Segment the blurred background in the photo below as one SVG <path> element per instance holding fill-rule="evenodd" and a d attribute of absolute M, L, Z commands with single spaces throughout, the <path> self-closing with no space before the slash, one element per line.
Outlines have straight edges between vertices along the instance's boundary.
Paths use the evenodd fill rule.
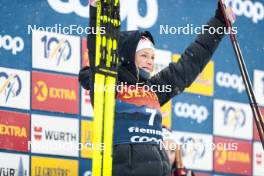
<path fill-rule="evenodd" d="M 85 28 L 89 25 L 89 8 L 87 0 L 37 0 L 13 1 L 1 0 L 0 5 L 0 133 L 0 175 L 53 175 L 80 175 L 87 176 L 91 175 L 91 164 L 92 148 L 87 146 L 85 150 L 79 150 L 75 147 L 68 147 L 78 143 L 83 144 L 90 143 L 93 135 L 93 112 L 90 102 L 89 92 L 81 88 L 78 82 L 78 73 L 80 68 L 88 64 Z M 199 175 L 264 175 L 264 153 L 259 140 L 243 83 L 229 37 L 225 36 L 207 67 L 190 87 L 163 107 L 163 124 L 172 129 L 176 141 L 186 143 L 196 143 L 203 147 L 187 151 L 182 151 L 184 165 Z M 121 0 L 122 30 L 148 30 L 153 34 L 157 48 L 155 69 L 156 73 L 171 62 L 177 62 L 185 48 L 195 39 L 195 34 L 176 33 L 175 28 L 189 26 L 200 27 L 212 17 L 217 6 L 217 0 Z M 264 107 L 264 0 L 230 0 L 226 3 L 231 6 L 237 17 L 236 23 L 238 40 L 242 50 L 258 103 Z M 216 144 L 220 143 L 225 144 L 225 150 L 211 149 L 210 143 Z M 234 143 L 238 146 L 236 150 L 231 150 L 229 145 Z M 49 144 L 50 149 L 38 147 L 43 144 Z M 61 148 L 57 146 L 69 146 Z"/>

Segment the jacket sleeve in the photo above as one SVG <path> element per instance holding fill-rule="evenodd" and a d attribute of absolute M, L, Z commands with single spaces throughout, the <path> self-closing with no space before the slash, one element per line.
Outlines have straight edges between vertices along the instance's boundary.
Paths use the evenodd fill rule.
<path fill-rule="evenodd" d="M 190 44 L 181 56 L 181 59 L 176 63 L 170 63 L 168 67 L 165 68 L 155 75 L 149 80 L 152 85 L 157 85 L 161 86 L 170 85 L 171 87 L 171 91 L 165 92 L 156 92 L 159 99 L 160 104 L 162 105 L 164 104 L 176 95 L 182 92 L 187 87 L 189 87 L 199 74 L 204 68 L 209 61 L 224 35 L 225 34 L 210 34 L 207 29 L 203 34 L 198 35 L 195 41 Z M 222 22 L 215 18 L 213 18 L 206 24 L 210 27 L 216 28 L 219 27 L 226 27 Z"/>

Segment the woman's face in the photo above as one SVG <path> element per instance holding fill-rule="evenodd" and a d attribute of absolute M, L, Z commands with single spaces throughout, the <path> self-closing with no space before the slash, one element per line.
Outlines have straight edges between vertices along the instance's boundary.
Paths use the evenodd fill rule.
<path fill-rule="evenodd" d="M 171 166 L 175 163 L 176 153 L 174 142 L 175 141 L 170 140 L 166 140 L 164 141 L 163 141 L 167 155 Z"/>
<path fill-rule="evenodd" d="M 142 49 L 136 52 L 135 59 L 135 64 L 137 67 L 142 69 L 148 72 L 149 73 L 151 73 L 153 71 L 154 67 L 154 62 L 155 54 L 153 50 L 148 48 L 144 49 Z"/>

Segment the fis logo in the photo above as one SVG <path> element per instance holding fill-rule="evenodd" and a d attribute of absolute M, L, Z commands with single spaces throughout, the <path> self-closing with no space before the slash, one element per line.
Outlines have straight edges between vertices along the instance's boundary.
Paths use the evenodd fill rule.
<path fill-rule="evenodd" d="M 241 128 L 245 125 L 246 121 L 246 115 L 245 111 L 241 108 L 238 108 L 223 106 L 222 109 L 224 116 L 224 120 L 223 122 L 225 126 L 232 126 L 233 130 L 234 131 L 235 131 L 239 128 Z"/>
<path fill-rule="evenodd" d="M 139 28 L 148 28 L 152 26 L 156 23 L 158 15 L 158 4 L 157 0 L 146 0 L 147 11 L 146 12 L 144 16 L 141 16 L 141 14 L 138 8 L 138 0 L 121 0 L 120 4 L 121 6 L 121 19 L 122 21 L 126 19 L 127 19 L 127 30 L 135 30 Z M 77 15 L 81 17 L 88 18 L 89 16 L 89 6 L 87 3 L 80 0 L 70 0 L 66 1 L 62 0 L 47 0 L 50 6 L 56 11 L 63 14 L 75 13 Z M 85 5 L 81 5 L 85 3 L 87 4 Z"/>
<path fill-rule="evenodd" d="M 227 88 L 231 88 L 235 90 L 239 93 L 243 93 L 241 92 L 245 91 L 245 88 L 242 77 L 235 74 L 231 74 L 222 72 L 218 72 L 216 75 L 216 80 L 217 84 L 221 87 Z"/>
<path fill-rule="evenodd" d="M 16 37 L 12 38 L 11 36 L 7 35 L 0 35 L 0 49 L 3 48 L 6 50 L 11 50 L 13 55 L 15 55 L 19 52 L 21 52 L 24 48 L 24 42 L 22 38 L 18 37 Z"/>
<path fill-rule="evenodd" d="M 207 108 L 204 106 L 198 106 L 194 104 L 183 103 L 181 102 L 177 102 L 174 107 L 174 112 L 177 117 L 182 117 L 187 119 L 188 118 L 195 120 L 200 124 L 201 123 L 207 119 L 209 114 Z"/>
<path fill-rule="evenodd" d="M 57 65 L 58 67 L 61 62 L 65 62 L 69 60 L 71 56 L 72 51 L 71 46 L 69 41 L 65 39 L 58 40 L 57 38 L 53 37 L 42 36 L 41 41 L 43 43 L 44 47 L 44 58 L 47 59 L 56 59 L 57 61 Z"/>
<path fill-rule="evenodd" d="M 4 72 L 0 72 L 0 95 L 4 95 L 5 99 L 5 103 L 6 102 L 10 99 L 8 98 L 16 97 L 21 93 L 22 85 L 21 80 L 19 76 L 15 74 L 12 74 L 8 75 L 8 74 Z"/>
<path fill-rule="evenodd" d="M 185 157 L 190 157 L 192 158 L 192 162 L 193 164 L 197 162 L 196 161 L 204 157 L 206 150 L 206 145 L 203 140 L 204 139 L 195 139 L 191 137 L 186 137 L 188 138 L 182 137 L 181 137 L 180 141 L 183 145 L 182 150 L 182 156 Z"/>
<path fill-rule="evenodd" d="M 260 2 L 255 2 L 248 0 L 226 0 L 226 4 L 232 8 L 235 14 L 239 16 L 243 15 L 247 17 L 248 18 L 253 19 L 251 20 L 255 23 L 259 23 L 258 22 L 264 19 L 264 8 L 262 3 Z"/>

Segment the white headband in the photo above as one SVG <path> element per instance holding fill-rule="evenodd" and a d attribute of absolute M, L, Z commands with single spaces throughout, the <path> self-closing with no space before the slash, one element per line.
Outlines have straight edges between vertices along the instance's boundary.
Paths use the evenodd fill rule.
<path fill-rule="evenodd" d="M 148 39 L 148 38 L 143 36 L 143 38 L 142 36 L 137 46 L 136 51 L 136 52 L 142 49 L 147 49 L 148 48 L 153 50 L 154 52 L 155 50 L 153 43 Z"/>

